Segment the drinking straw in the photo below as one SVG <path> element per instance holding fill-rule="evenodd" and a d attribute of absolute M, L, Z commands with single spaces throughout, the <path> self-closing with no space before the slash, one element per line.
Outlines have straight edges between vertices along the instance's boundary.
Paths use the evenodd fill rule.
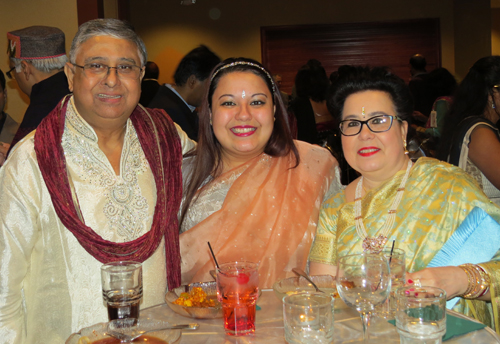
<path fill-rule="evenodd" d="M 393 252 L 395 244 L 395 240 L 393 240 L 392 247 L 390 253 L 389 265 L 391 263 L 392 257 Z M 215 260 L 215 257 L 214 258 Z"/>
<path fill-rule="evenodd" d="M 216 265 L 217 268 L 220 269 L 219 265 L 217 261 L 211 246 L 210 243 L 211 242 L 207 242 L 208 245 L 212 256 Z"/>

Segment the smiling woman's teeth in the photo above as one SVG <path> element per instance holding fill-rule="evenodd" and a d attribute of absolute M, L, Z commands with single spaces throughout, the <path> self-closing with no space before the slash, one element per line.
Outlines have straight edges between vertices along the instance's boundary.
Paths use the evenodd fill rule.
<path fill-rule="evenodd" d="M 364 154 L 368 153 L 372 153 L 373 152 L 378 151 L 378 149 L 363 149 L 365 150 L 361 150 L 360 153 Z"/>
<path fill-rule="evenodd" d="M 99 97 L 104 98 L 113 99 L 117 99 L 121 97 L 120 95 L 113 95 L 99 94 Z"/>
<path fill-rule="evenodd" d="M 247 133 L 253 131 L 257 130 L 255 129 L 257 128 L 232 128 L 231 130 L 235 133 Z"/>

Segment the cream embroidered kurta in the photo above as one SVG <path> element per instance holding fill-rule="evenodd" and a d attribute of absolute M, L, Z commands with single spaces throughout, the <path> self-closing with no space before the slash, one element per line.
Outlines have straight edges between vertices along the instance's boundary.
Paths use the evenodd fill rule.
<path fill-rule="evenodd" d="M 65 228 L 58 218 L 38 167 L 34 147 L 34 131 L 17 146 L 0 172 L 0 267 L 1 271 L 0 292 L 0 342 L 11 343 L 64 343 L 69 335 L 83 327 L 107 320 L 107 312 L 102 297 L 100 270 L 102 264 L 84 250 L 70 231 Z M 156 201 L 156 188 L 151 170 L 142 150 L 132 123 L 128 119 L 121 158 L 120 175 L 116 175 L 110 163 L 98 146 L 95 132 L 76 111 L 72 100 L 67 111 L 62 143 L 70 176 L 73 182 L 85 223 L 106 240 L 125 242 L 133 240 L 150 230 Z M 154 254 L 143 263 L 143 285 L 144 295 L 142 308 L 163 302 L 167 287 L 164 242 L 162 241 Z M 177 125 L 184 153 L 195 145 Z"/>

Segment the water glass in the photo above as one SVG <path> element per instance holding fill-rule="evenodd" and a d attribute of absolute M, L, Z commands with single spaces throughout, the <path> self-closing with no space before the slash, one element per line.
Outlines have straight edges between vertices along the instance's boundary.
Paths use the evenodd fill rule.
<path fill-rule="evenodd" d="M 109 321 L 117 319 L 132 318 L 139 319 L 139 307 L 143 294 L 142 271 L 142 267 L 141 263 L 130 261 L 120 261 L 106 264 L 101 267 L 101 276 L 103 295 L 104 300 L 107 305 Z"/>
<path fill-rule="evenodd" d="M 376 311 L 377 316 L 381 317 L 387 320 L 391 320 L 395 318 L 396 306 L 395 292 L 399 288 L 404 286 L 406 281 L 405 276 L 405 251 L 401 249 L 397 248 L 391 249 L 387 248 L 382 250 L 381 254 L 385 256 L 389 262 L 391 278 L 391 289 L 389 297 L 386 302 L 377 307 L 375 313 Z"/>
<path fill-rule="evenodd" d="M 216 269 L 217 296 L 222 305 L 225 331 L 227 335 L 245 335 L 255 333 L 255 319 L 256 303 L 258 296 L 259 286 L 258 264 L 250 262 L 231 262 L 222 264 Z"/>
<path fill-rule="evenodd" d="M 283 310 L 285 337 L 286 341 L 290 344 L 324 344 L 333 343 L 334 321 L 334 314 L 333 312 L 334 300 L 331 295 L 322 293 L 312 292 L 297 293 L 283 297 Z"/>
<path fill-rule="evenodd" d="M 442 289 L 431 287 L 413 287 L 408 287 L 399 288 L 396 293 L 397 304 L 396 317 L 396 322 L 397 330 L 400 335 L 400 343 L 405 344 L 441 344 L 443 335 L 446 333 L 446 292 Z"/>

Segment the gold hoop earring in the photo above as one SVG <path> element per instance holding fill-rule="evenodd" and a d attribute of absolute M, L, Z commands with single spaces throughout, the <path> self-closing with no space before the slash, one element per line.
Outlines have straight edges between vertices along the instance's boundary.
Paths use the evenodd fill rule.
<path fill-rule="evenodd" d="M 211 117 L 210 120 L 210 126 L 213 126 L 212 119 Z"/>
<path fill-rule="evenodd" d="M 405 138 L 404 140 L 404 154 L 407 155 L 409 154 L 409 151 L 407 149 L 407 142 Z"/>

